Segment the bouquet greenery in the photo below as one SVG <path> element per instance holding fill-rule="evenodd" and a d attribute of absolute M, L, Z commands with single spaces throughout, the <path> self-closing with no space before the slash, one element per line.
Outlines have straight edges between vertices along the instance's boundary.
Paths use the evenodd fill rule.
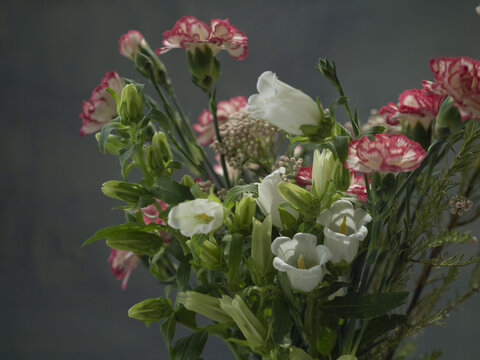
<path fill-rule="evenodd" d="M 112 249 L 109 261 L 113 272 L 125 288 L 132 271 L 142 262 L 163 285 L 164 294 L 132 306 L 127 315 L 146 323 L 159 322 L 171 359 L 198 359 L 209 334 L 225 340 L 236 359 L 258 358 L 303 360 L 320 359 L 405 359 L 409 354 L 408 338 L 426 326 L 439 323 L 456 306 L 480 289 L 479 253 L 469 257 L 444 251 L 453 244 L 471 247 L 478 241 L 470 232 L 458 230 L 480 217 L 480 207 L 473 204 L 479 198 L 480 172 L 480 62 L 467 57 L 431 59 L 430 64 L 434 81 L 423 81 L 423 89 L 408 89 L 400 95 L 398 103 L 388 103 L 362 124 L 345 95 L 333 62 L 320 58 L 315 69 L 338 90 L 339 97 L 327 107 L 281 81 L 269 70 L 258 77 L 258 93 L 248 99 L 242 96 L 218 102 L 215 84 L 221 72 L 217 53 L 225 49 L 233 59 L 241 60 L 247 56 L 247 36 L 226 20 L 212 19 L 209 25 L 189 16 L 181 18 L 171 30 L 164 33 L 163 47 L 153 51 L 139 32 L 131 30 L 120 38 L 120 53 L 133 61 L 137 70 L 152 84 L 160 103 L 145 93 L 143 85 L 110 71 L 83 106 L 81 135 L 96 133 L 100 151 L 119 157 L 122 179 L 107 181 L 102 188 L 103 194 L 123 202 L 118 208 L 125 213 L 126 223 L 99 229 L 85 244 L 104 239 Z M 184 48 L 193 81 L 205 94 L 209 104 L 192 127 L 179 104 L 170 78 L 159 56 L 174 48 Z M 470 283 L 455 299 L 446 300 L 445 293 L 459 275 L 459 267 L 473 265 Z M 191 329 L 192 335 L 173 341 L 177 323 Z M 351 122 L 345 126 L 336 121 L 336 112 L 344 109 Z M 197 313 L 209 321 L 202 326 L 197 323 Z M 435 352 L 422 359 L 439 359 L 441 352 Z M 216 165 L 206 150 L 215 152 Z"/>

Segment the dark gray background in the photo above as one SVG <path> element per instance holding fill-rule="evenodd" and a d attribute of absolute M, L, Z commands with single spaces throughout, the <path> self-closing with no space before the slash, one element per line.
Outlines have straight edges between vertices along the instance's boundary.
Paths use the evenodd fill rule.
<path fill-rule="evenodd" d="M 105 180 L 121 178 L 116 159 L 99 153 L 93 136 L 79 138 L 81 101 L 87 99 L 106 71 L 117 70 L 122 76 L 140 79 L 129 61 L 118 54 L 118 37 L 130 29 L 139 29 L 154 49 L 161 45 L 163 31 L 170 29 L 182 15 L 193 15 L 203 20 L 227 17 L 249 37 L 249 57 L 240 63 L 220 53 L 223 74 L 218 83 L 218 100 L 241 94 L 254 94 L 257 76 L 265 70 L 274 70 L 281 79 L 328 104 L 335 97 L 331 87 L 314 69 L 313 64 L 320 55 L 335 59 L 344 87 L 352 102 L 358 105 L 361 118 L 365 120 L 370 110 L 396 100 L 399 93 L 408 88 L 421 87 L 421 79 L 432 79 L 427 63 L 431 57 L 465 55 L 480 59 L 480 18 L 473 9 L 479 4 L 475 0 L 329 1 L 110 1 L 12 1 L 0 0 L 0 39 L 1 179 L 0 306 L 1 312 L 0 359 L 126 359 L 132 357 L 143 359 L 166 359 L 167 355 L 157 324 L 145 329 L 143 323 L 127 318 L 126 310 L 141 299 L 162 295 L 161 289 L 145 269 L 134 271 L 126 291 L 121 291 L 107 265 L 108 248 L 101 243 L 81 249 L 80 244 L 98 228 L 122 222 L 122 213 L 109 209 L 118 204 L 102 195 L 99 187 Z M 478 342 L 480 316 L 478 295 L 465 303 L 463 312 L 454 312 L 444 328 L 430 328 L 418 340 L 419 352 L 444 347 L 446 359 L 477 359 L 480 353 Z M 183 51 L 177 50 L 162 57 L 174 79 L 182 103 L 193 120 L 206 105 L 205 96 L 191 84 Z M 230 358 L 224 345 L 212 338 L 204 351 L 204 359 Z"/>

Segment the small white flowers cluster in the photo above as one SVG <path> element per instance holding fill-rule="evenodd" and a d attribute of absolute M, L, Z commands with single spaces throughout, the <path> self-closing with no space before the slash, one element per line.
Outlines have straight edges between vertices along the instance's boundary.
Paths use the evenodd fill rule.
<path fill-rule="evenodd" d="M 451 208 L 451 214 L 455 214 L 459 216 L 463 215 L 464 213 L 465 212 L 470 210 L 473 206 L 473 202 L 467 198 L 466 197 L 457 195 L 457 196 L 451 198 L 449 202 L 449 204 Z"/>
<path fill-rule="evenodd" d="M 293 157 L 289 158 L 288 156 L 280 156 L 279 160 L 275 163 L 275 168 L 277 169 L 282 167 L 286 169 L 285 174 L 281 176 L 283 180 L 286 181 L 289 179 L 289 174 L 290 176 L 290 173 L 292 178 L 296 178 L 298 175 L 300 170 L 303 166 L 303 158 L 300 158 L 296 159 Z"/>
<path fill-rule="evenodd" d="M 245 165 L 259 165 L 270 169 L 272 160 L 271 159 L 270 150 L 275 140 L 277 131 L 275 127 L 268 123 L 261 120 L 250 117 L 248 112 L 241 110 L 230 115 L 228 119 L 225 123 L 220 125 L 220 135 L 222 139 L 222 143 L 216 141 L 210 146 L 217 154 L 224 155 L 228 165 L 235 169 L 239 169 Z"/>

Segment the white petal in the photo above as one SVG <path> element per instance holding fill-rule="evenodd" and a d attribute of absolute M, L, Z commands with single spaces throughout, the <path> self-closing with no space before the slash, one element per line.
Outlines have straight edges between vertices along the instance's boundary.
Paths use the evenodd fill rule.
<path fill-rule="evenodd" d="M 308 292 L 314 289 L 320 282 L 323 278 L 324 274 L 322 267 L 318 265 L 308 269 L 296 269 L 288 270 L 287 273 L 292 287 L 296 289 Z"/>

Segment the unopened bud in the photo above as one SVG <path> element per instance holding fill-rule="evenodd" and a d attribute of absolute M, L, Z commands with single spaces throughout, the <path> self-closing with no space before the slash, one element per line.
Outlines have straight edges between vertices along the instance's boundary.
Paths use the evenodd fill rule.
<path fill-rule="evenodd" d="M 255 215 L 256 209 L 256 202 L 254 198 L 250 196 L 246 196 L 237 204 L 235 212 L 234 220 L 234 224 L 237 229 L 241 229 L 243 228 L 250 229 L 252 223 L 252 219 Z"/>
<path fill-rule="evenodd" d="M 288 202 L 297 210 L 303 213 L 308 214 L 315 211 L 315 203 L 313 195 L 307 190 L 297 185 L 287 182 L 283 182 L 278 185 L 278 190 L 281 196 Z"/>
<path fill-rule="evenodd" d="M 142 189 L 140 185 L 121 181 L 112 180 L 105 182 L 102 186 L 102 191 L 106 196 L 117 199 L 125 201 L 132 204 L 136 204 L 142 194 Z"/>
<path fill-rule="evenodd" d="M 123 88 L 120 102 L 117 109 L 118 113 L 121 118 L 123 123 L 130 123 L 128 122 L 138 123 L 143 117 L 143 106 L 142 95 L 138 91 L 136 85 L 132 84 L 128 84 Z"/>
<path fill-rule="evenodd" d="M 154 299 L 147 299 L 131 307 L 128 311 L 128 317 L 143 321 L 148 323 L 161 320 L 170 316 L 173 312 L 170 301 L 165 298 L 158 298 Z"/>
<path fill-rule="evenodd" d="M 225 311 L 221 309 L 220 304 L 220 299 L 193 291 L 185 291 L 187 292 L 178 294 L 177 301 L 185 306 L 185 308 L 189 310 L 200 314 L 210 319 L 219 323 L 226 324 L 230 324 L 233 322 L 231 318 Z"/>

